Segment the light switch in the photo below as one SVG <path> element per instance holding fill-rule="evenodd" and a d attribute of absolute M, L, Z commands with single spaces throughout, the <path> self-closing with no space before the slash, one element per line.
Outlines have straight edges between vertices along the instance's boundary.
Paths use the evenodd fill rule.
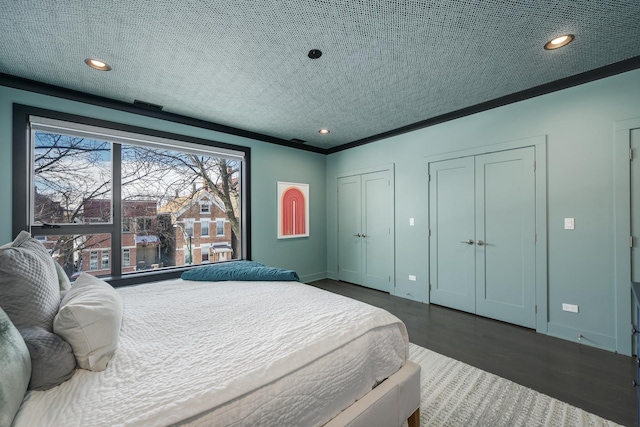
<path fill-rule="evenodd" d="M 574 223 L 574 218 L 565 218 L 564 221 L 564 229 L 569 230 L 574 230 L 575 222 Z"/>
<path fill-rule="evenodd" d="M 409 224 L 410 226 L 414 226 L 415 224 L 414 218 L 409 218 Z"/>

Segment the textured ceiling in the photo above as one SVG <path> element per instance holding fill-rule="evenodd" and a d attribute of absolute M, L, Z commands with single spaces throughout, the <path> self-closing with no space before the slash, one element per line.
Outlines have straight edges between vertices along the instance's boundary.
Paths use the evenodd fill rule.
<path fill-rule="evenodd" d="M 640 2 L 636 0 L 563 0 L 559 1 L 461 0 L 433 1 L 329 0 L 107 0 L 103 1 L 71 0 L 42 1 L 0 0 L 0 73 L 11 75 L 130 103 L 137 99 L 163 106 L 165 111 L 286 140 L 301 139 L 307 144 L 326 149 L 356 141 L 631 58 L 640 56 Z M 575 42 L 554 52 L 542 48 L 551 38 L 567 33 L 576 34 Z M 114 67 L 111 72 L 99 72 L 84 65 L 84 58 L 97 57 Z M 313 61 L 306 55 L 310 49 L 321 49 L 323 56 Z M 332 131 L 327 136 L 317 133 L 324 126 Z"/>

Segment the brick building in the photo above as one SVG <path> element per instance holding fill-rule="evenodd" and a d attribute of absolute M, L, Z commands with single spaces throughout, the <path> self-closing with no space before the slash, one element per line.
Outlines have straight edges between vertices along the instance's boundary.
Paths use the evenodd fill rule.
<path fill-rule="evenodd" d="M 159 209 L 159 215 L 170 215 L 172 224 L 175 231 L 175 266 L 213 262 L 224 261 L 232 258 L 231 237 L 231 225 L 226 216 L 223 203 L 213 194 L 205 189 L 201 189 L 191 196 L 177 197 Z"/>
<path fill-rule="evenodd" d="M 157 202 L 152 200 L 126 200 L 121 203 L 123 207 L 122 230 L 122 272 L 127 273 L 135 271 L 165 266 L 167 247 L 163 248 L 163 242 L 170 246 L 173 231 L 167 221 L 167 216 L 157 214 Z M 106 275 L 110 274 L 112 258 L 111 234 L 98 233 L 83 236 L 82 241 L 78 242 L 80 254 L 76 270 L 84 271 L 96 275 Z M 83 214 L 84 222 L 107 222 L 110 217 L 110 200 L 104 199 L 84 200 Z"/>

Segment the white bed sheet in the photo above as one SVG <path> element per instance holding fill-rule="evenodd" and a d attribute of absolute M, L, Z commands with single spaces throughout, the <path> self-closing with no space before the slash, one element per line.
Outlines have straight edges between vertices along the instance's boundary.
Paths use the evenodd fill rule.
<path fill-rule="evenodd" d="M 119 289 L 125 309 L 119 349 L 106 370 L 100 373 L 78 370 L 72 379 L 53 389 L 43 392 L 28 392 L 15 421 L 15 426 L 54 425 L 76 426 L 165 425 L 180 423 L 215 425 L 302 425 L 322 424 L 342 410 L 327 397 L 340 395 L 346 406 L 403 365 L 409 350 L 405 326 L 394 316 L 383 310 L 302 284 L 293 282 L 192 282 L 177 280 Z"/>

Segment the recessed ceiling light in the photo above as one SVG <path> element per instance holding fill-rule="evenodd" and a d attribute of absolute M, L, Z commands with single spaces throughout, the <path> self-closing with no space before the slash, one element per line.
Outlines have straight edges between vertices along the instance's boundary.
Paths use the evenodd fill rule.
<path fill-rule="evenodd" d="M 549 50 L 551 50 L 559 48 L 564 46 L 570 43 L 574 40 L 574 35 L 572 34 L 568 34 L 555 38 L 547 43 L 545 44 L 544 49 Z"/>
<path fill-rule="evenodd" d="M 331 132 L 327 129 L 320 129 L 319 132 L 321 134 L 327 134 Z"/>
<path fill-rule="evenodd" d="M 109 71 L 111 70 L 111 66 L 110 66 L 106 63 L 100 60 L 92 58 L 86 58 L 84 62 L 89 66 L 97 70 L 104 71 Z"/>

